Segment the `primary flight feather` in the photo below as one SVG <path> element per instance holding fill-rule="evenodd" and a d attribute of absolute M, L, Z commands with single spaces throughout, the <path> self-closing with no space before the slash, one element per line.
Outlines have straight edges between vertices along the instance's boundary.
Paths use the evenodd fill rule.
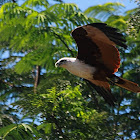
<path fill-rule="evenodd" d="M 114 104 L 116 100 L 112 94 L 111 95 L 110 84 L 111 83 L 131 91 L 134 92 L 140 92 L 140 88 L 137 84 L 127 80 L 119 77 L 114 74 L 114 73 L 118 71 L 118 69 L 120 66 L 120 55 L 118 49 L 114 46 L 118 45 L 122 47 L 127 48 L 125 44 L 125 39 L 124 39 L 122 34 L 118 33 L 116 28 L 113 28 L 106 25 L 108 24 L 102 23 L 93 23 L 91 24 L 90 24 L 78 27 L 72 31 L 72 36 L 75 40 L 78 47 L 78 53 L 77 58 L 72 58 L 68 57 L 62 58 L 57 61 L 55 65 L 66 69 L 71 73 L 75 75 L 85 79 L 89 81 L 94 88 L 105 100 L 108 104 L 114 106 Z"/>

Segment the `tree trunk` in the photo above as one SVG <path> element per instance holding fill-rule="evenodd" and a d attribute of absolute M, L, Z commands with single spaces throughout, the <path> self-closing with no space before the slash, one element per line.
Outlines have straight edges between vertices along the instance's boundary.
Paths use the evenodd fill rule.
<path fill-rule="evenodd" d="M 36 66 L 35 73 L 34 82 L 35 80 L 34 85 L 34 93 L 38 92 L 37 91 L 37 87 L 40 81 L 40 75 L 41 67 L 40 66 Z"/>

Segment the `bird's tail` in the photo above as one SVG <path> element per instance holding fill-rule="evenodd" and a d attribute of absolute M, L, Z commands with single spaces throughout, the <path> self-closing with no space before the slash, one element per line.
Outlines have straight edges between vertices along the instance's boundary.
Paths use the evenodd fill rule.
<path fill-rule="evenodd" d="M 139 85 L 135 83 L 128 80 L 122 78 L 115 75 L 112 76 L 106 79 L 109 81 L 109 82 L 123 88 L 136 93 L 140 93 L 140 89 Z"/>

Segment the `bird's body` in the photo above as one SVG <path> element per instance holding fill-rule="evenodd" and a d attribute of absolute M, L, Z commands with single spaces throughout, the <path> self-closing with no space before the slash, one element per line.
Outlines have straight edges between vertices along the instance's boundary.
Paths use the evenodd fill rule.
<path fill-rule="evenodd" d="M 61 59 L 60 60 L 60 61 L 65 59 L 66 61 L 67 59 L 67 65 L 63 65 L 63 68 L 67 69 L 71 74 L 72 72 L 72 74 L 85 79 L 90 80 L 94 78 L 93 76 L 96 70 L 96 68 L 84 63 L 85 62 L 78 60 L 80 59 L 74 58 L 70 58 L 66 57 Z"/>
<path fill-rule="evenodd" d="M 72 35 L 76 42 L 78 47 L 78 54 L 77 58 L 72 58 L 66 57 L 61 59 L 57 61 L 55 65 L 58 66 L 62 67 L 66 69 L 71 73 L 77 76 L 85 79 L 89 81 L 93 86 L 98 93 L 105 99 L 108 104 L 113 105 L 114 105 L 115 99 L 111 93 L 110 86 L 110 82 L 133 92 L 140 92 L 140 88 L 137 84 L 127 80 L 121 78 L 114 75 L 114 73 L 118 71 L 118 69 L 120 66 L 120 55 L 118 49 L 116 48 L 116 44 L 125 48 L 128 47 L 123 43 L 125 43 L 125 39 L 123 39 L 123 35 L 117 32 L 117 29 L 110 27 L 105 24 L 101 23 L 95 23 L 87 25 L 81 26 L 77 28 L 72 31 Z"/>

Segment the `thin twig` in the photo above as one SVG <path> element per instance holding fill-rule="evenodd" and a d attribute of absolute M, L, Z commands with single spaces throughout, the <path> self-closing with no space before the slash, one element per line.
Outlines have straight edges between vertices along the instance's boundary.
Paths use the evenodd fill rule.
<path fill-rule="evenodd" d="M 72 51 L 67 44 L 62 38 L 61 36 L 54 32 L 52 32 L 56 35 L 54 36 L 57 36 L 66 47 L 71 54 L 73 58 L 74 56 L 74 55 Z"/>

